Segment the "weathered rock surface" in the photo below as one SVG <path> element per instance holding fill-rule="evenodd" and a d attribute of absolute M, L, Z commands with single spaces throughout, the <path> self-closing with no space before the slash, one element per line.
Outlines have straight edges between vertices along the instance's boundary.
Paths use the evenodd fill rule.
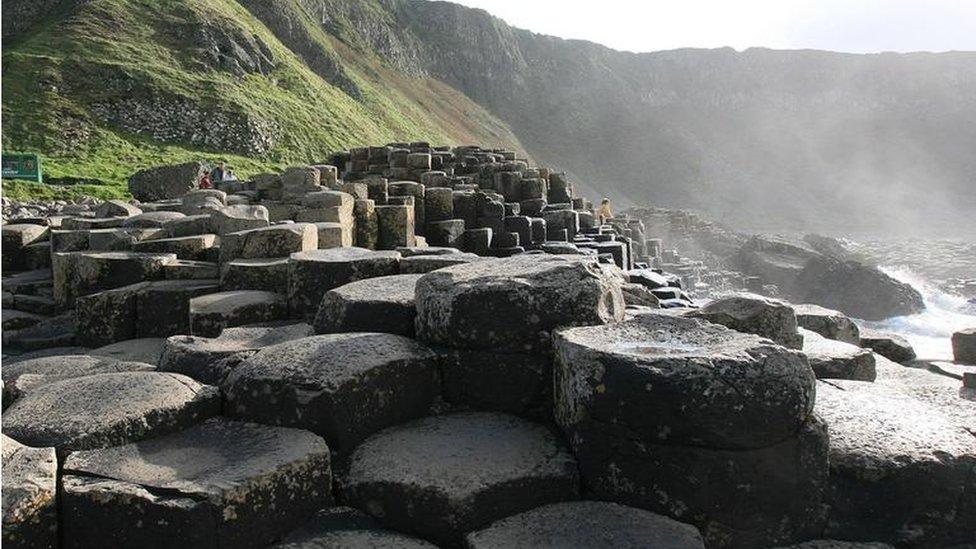
<path fill-rule="evenodd" d="M 378 277 L 352 282 L 326 292 L 319 306 L 314 322 L 315 331 L 319 334 L 349 332 L 377 332 L 397 334 L 409 337 L 413 336 L 416 313 L 415 297 L 415 287 L 422 274 L 406 274 Z"/>
<path fill-rule="evenodd" d="M 4 413 L 3 432 L 26 444 L 34 446 L 55 446 L 59 451 L 97 448 L 122 444 L 174 431 L 218 414 L 220 410 L 220 397 L 217 388 L 200 384 L 184 376 L 166 373 L 132 371 L 117 373 L 107 373 L 60 380 L 34 388 L 11 405 Z"/>
<path fill-rule="evenodd" d="M 399 531 L 411 532 L 439 544 L 459 546 L 465 533 L 484 527 L 496 520 L 542 505 L 576 498 L 578 493 L 578 475 L 573 457 L 552 433 L 543 427 L 509 416 L 485 413 L 468 413 L 425 418 L 381 432 L 360 445 L 350 457 L 349 470 L 338 484 L 345 500 Z"/>
<path fill-rule="evenodd" d="M 694 527 L 644 510 L 606 502 L 581 501 L 550 504 L 492 523 L 489 527 L 466 535 L 467 546 L 471 549 L 497 549 L 574 547 L 579 549 L 634 548 L 704 549 L 705 545 L 698 530 Z"/>
<path fill-rule="evenodd" d="M 523 353 L 501 353 L 493 351 L 464 349 L 449 349 L 441 348 L 440 371 L 444 399 L 450 403 L 474 409 L 504 412 L 548 423 L 552 421 L 552 362 L 550 357 Z"/>
<path fill-rule="evenodd" d="M 288 297 L 289 308 L 292 315 L 312 322 L 325 292 L 351 282 L 381 276 L 398 274 L 399 253 L 392 251 L 372 251 L 361 248 L 349 247 L 322 250 L 293 254 L 290 259 Z"/>
<path fill-rule="evenodd" d="M 26 446 L 5 435 L 0 435 L 2 439 L 2 490 L 3 494 L 2 517 L 2 542 L 5 547 L 32 549 L 52 549 L 58 546 L 57 485 L 57 460 L 54 448 L 34 448 Z"/>
<path fill-rule="evenodd" d="M 225 328 L 254 323 L 280 320 L 287 317 L 287 304 L 283 295 L 271 292 L 252 290 L 237 290 L 204 295 L 190 299 L 189 305 L 190 327 L 191 334 L 208 337 L 217 337 Z"/>
<path fill-rule="evenodd" d="M 492 349 L 508 352 L 548 353 L 550 335 L 553 330 L 565 326 L 599 324 L 621 320 L 624 313 L 623 297 L 620 289 L 621 279 L 590 260 L 572 256 L 522 255 L 504 259 L 482 261 L 445 268 L 427 274 L 418 281 L 416 295 L 418 316 L 416 326 L 418 338 L 429 342 L 463 348 Z"/>
<path fill-rule="evenodd" d="M 976 364 L 976 328 L 967 328 L 969 329 L 960 330 L 954 333 L 952 337 L 952 346 L 955 361 L 964 364 Z"/>
<path fill-rule="evenodd" d="M 878 354 L 896 362 L 907 362 L 915 359 L 916 355 L 915 351 L 909 342 L 904 338 L 896 334 L 889 333 L 870 329 L 860 329 L 859 346 L 870 349 Z"/>
<path fill-rule="evenodd" d="M 384 527 L 374 519 L 354 509 L 347 507 L 335 507 L 319 511 L 312 520 L 290 534 L 280 543 L 274 546 L 277 549 L 436 549 L 437 546 L 423 540 L 402 534 Z"/>
<path fill-rule="evenodd" d="M 390 334 L 351 333 L 323 335 L 289 341 L 262 350 L 233 369 L 223 385 L 227 401 L 227 412 L 234 417 L 261 423 L 305 428 L 323 436 L 334 450 L 342 452 L 349 450 L 362 439 L 379 430 L 426 414 L 439 390 L 437 375 L 436 355 L 424 346 L 410 339 Z"/>
<path fill-rule="evenodd" d="M 148 337 L 121 341 L 91 350 L 90 354 L 94 356 L 113 358 L 117 360 L 140 362 L 157 365 L 162 353 L 166 338 Z"/>
<path fill-rule="evenodd" d="M 8 404 L 18 397 L 24 392 L 55 381 L 103 373 L 113 373 L 133 371 L 153 371 L 156 365 L 135 361 L 124 361 L 114 358 L 84 355 L 61 355 L 36 358 L 5 364 L 2 371 L 2 377 L 4 384 L 4 401 Z"/>
<path fill-rule="evenodd" d="M 803 351 L 807 358 L 811 367 L 819 379 L 843 379 L 867 381 L 874 381 L 876 374 L 874 353 L 870 350 L 846 343 L 826 338 L 817 333 L 801 328 L 801 333 L 804 339 Z"/>
<path fill-rule="evenodd" d="M 196 187 L 205 169 L 203 164 L 199 162 L 189 162 L 184 164 L 155 167 L 139 171 L 129 178 L 128 183 L 129 192 L 139 201 L 151 201 L 164 199 L 179 198 L 192 189 Z"/>
<path fill-rule="evenodd" d="M 309 519 L 315 510 L 331 503 L 330 451 L 322 439 L 305 431 L 214 419 L 175 434 L 114 448 L 73 453 L 64 464 L 63 524 L 65 547 L 154 547 L 173 544 L 183 547 L 263 547 Z"/>
<path fill-rule="evenodd" d="M 857 325 L 849 318 L 841 312 L 810 304 L 793 305 L 796 316 L 797 322 L 800 327 L 817 333 L 826 338 L 854 345 L 860 345 L 860 331 Z"/>
<path fill-rule="evenodd" d="M 308 223 L 288 223 L 272 226 L 229 233 L 222 235 L 219 258 L 222 264 L 235 259 L 244 259 L 286 257 L 293 253 L 315 250 L 318 246 L 318 232 L 314 224 Z"/>
<path fill-rule="evenodd" d="M 759 335 L 770 339 L 782 345 L 796 349 L 802 348 L 803 342 L 797 331 L 797 319 L 792 307 L 781 301 L 757 295 L 741 294 L 715 300 L 689 315 L 703 318 L 714 323 L 720 324 L 741 332 Z"/>

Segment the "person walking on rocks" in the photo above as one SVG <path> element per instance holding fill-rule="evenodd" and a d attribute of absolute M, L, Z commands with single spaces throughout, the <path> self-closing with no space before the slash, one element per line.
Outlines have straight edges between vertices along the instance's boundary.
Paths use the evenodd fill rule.
<path fill-rule="evenodd" d="M 599 219 L 601 225 L 606 221 L 613 218 L 613 215 L 610 206 L 610 201 L 608 197 L 604 197 L 597 211 L 597 215 Z"/>

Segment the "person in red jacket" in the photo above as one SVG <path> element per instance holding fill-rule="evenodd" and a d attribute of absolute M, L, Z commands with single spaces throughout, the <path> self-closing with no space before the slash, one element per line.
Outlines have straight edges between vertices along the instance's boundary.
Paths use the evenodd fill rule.
<path fill-rule="evenodd" d="M 211 180 L 209 174 L 205 173 L 202 176 L 199 181 L 198 187 L 201 189 L 207 189 L 211 188 Z"/>

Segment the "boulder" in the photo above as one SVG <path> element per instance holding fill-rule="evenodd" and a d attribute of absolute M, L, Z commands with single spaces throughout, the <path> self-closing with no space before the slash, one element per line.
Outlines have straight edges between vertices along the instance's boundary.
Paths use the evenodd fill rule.
<path fill-rule="evenodd" d="M 621 287 L 624 297 L 625 304 L 629 307 L 636 306 L 655 308 L 660 308 L 660 300 L 644 285 L 632 283 L 623 283 Z"/>
<path fill-rule="evenodd" d="M 288 301 L 290 313 L 294 316 L 311 321 L 314 317 L 325 293 L 330 290 L 349 283 L 375 277 L 398 274 L 399 253 L 394 251 L 379 252 L 353 247 L 313 251 L 293 254 L 290 258 L 289 269 Z"/>
<path fill-rule="evenodd" d="M 348 472 L 340 479 L 339 486 L 345 500 L 399 531 L 414 533 L 438 544 L 460 546 L 466 533 L 486 526 L 496 520 L 543 505 L 577 498 L 579 481 L 573 456 L 548 429 L 511 416 L 485 413 L 466 413 L 425 418 L 380 432 L 359 446 L 350 457 Z"/>
<path fill-rule="evenodd" d="M 185 237 L 197 235 L 201 235 L 213 233 L 211 215 L 207 214 L 200 214 L 196 215 L 190 215 L 167 222 L 163 228 L 164 235 L 169 238 Z"/>
<path fill-rule="evenodd" d="M 429 342 L 462 348 L 491 349 L 506 352 L 548 353 L 550 345 L 550 334 L 557 327 L 604 323 L 622 319 L 624 312 L 623 297 L 620 288 L 621 279 L 592 261 L 575 256 L 522 255 L 510 258 L 481 261 L 444 268 L 424 275 L 417 283 L 416 297 L 418 314 L 416 326 L 418 337 Z"/>
<path fill-rule="evenodd" d="M 436 549 L 438 547 L 420 539 L 411 537 L 386 528 L 374 519 L 350 507 L 334 507 L 319 511 L 312 520 L 290 534 L 280 543 L 272 547 L 276 549 Z"/>
<path fill-rule="evenodd" d="M 349 451 L 361 440 L 376 431 L 426 414 L 439 390 L 436 367 L 436 355 L 426 347 L 410 339 L 390 334 L 352 333 L 323 335 L 289 341 L 263 349 L 233 369 L 223 384 L 227 402 L 227 413 L 234 417 L 254 422 L 304 428 L 323 436 L 334 450 L 341 452 Z"/>
<path fill-rule="evenodd" d="M 759 335 L 789 348 L 802 349 L 803 339 L 798 333 L 797 319 L 793 309 L 785 302 L 753 294 L 738 294 L 731 296 L 717 299 L 689 314 L 742 332 Z"/>
<path fill-rule="evenodd" d="M 13 330 L 17 330 L 32 326 L 45 319 L 44 316 L 22 311 L 10 309 L 2 309 L 2 328 L 4 331 Z"/>
<path fill-rule="evenodd" d="M 693 318 L 650 313 L 622 323 L 560 330 L 554 336 L 555 359 L 555 413 L 557 422 L 570 436 L 579 429 L 589 430 L 605 424 L 642 440 L 661 443 L 736 449 L 765 448 L 797 433 L 808 418 L 814 405 L 814 377 L 803 354 L 773 344 L 768 340 Z"/>
<path fill-rule="evenodd" d="M 942 547 L 971 542 L 976 531 L 976 475 L 976 441 L 971 430 L 938 407 L 884 383 L 837 380 L 818 384 L 816 413 L 825 420 L 830 431 L 830 516 L 824 535 L 838 539 L 887 542 L 897 546 Z M 919 374 L 938 377 L 918 369 Z"/>
<path fill-rule="evenodd" d="M 314 323 L 315 332 L 319 334 L 349 332 L 378 332 L 396 334 L 413 337 L 416 308 L 414 299 L 416 283 L 422 275 L 418 274 L 402 274 L 367 279 L 349 283 L 326 292 L 319 306 Z"/>
<path fill-rule="evenodd" d="M 860 345 L 860 331 L 857 325 L 849 318 L 841 312 L 810 304 L 793 305 L 798 325 L 803 328 L 815 332 L 825 338 L 839 341 L 853 345 Z"/>
<path fill-rule="evenodd" d="M 128 179 L 128 190 L 133 197 L 140 201 L 147 202 L 158 200 L 179 198 L 196 187 L 205 170 L 204 165 L 200 162 L 188 162 L 184 164 L 160 166 L 138 171 Z"/>
<path fill-rule="evenodd" d="M 951 339 L 954 358 L 955 362 L 966 364 L 976 364 L 976 328 L 970 328 L 957 331 L 953 334 Z"/>
<path fill-rule="evenodd" d="M 195 336 L 172 336 L 165 341 L 159 363 L 159 370 L 172 372 L 186 375 L 202 383 L 220 386 L 231 370 L 261 349 L 295 339 L 303 338 L 312 335 L 312 327 L 304 323 L 292 324 L 271 323 L 267 325 L 242 326 L 224 329 L 218 337 L 214 338 Z"/>
<path fill-rule="evenodd" d="M 804 339 L 803 350 L 817 378 L 822 379 L 843 379 L 867 381 L 874 381 L 876 374 L 874 353 L 870 350 L 846 343 L 826 338 L 817 333 L 804 329 L 800 329 Z"/>
<path fill-rule="evenodd" d="M 549 547 L 571 547 L 579 549 L 598 549 L 609 547 L 624 549 L 653 548 L 686 549 L 704 549 L 705 545 L 697 528 L 644 510 L 607 502 L 579 501 L 549 504 L 497 521 L 486 528 L 466 535 L 466 546 L 471 549 L 505 549 Z"/>
<path fill-rule="evenodd" d="M 315 250 L 318 246 L 317 229 L 314 224 L 306 223 L 286 223 L 263 228 L 247 230 L 221 235 L 220 260 L 222 264 L 238 258 L 244 259 L 286 257 L 293 253 Z"/>
<path fill-rule="evenodd" d="M 186 547 L 264 547 L 310 518 L 316 509 L 332 504 L 329 448 L 319 437 L 305 431 L 214 419 L 172 435 L 112 448 L 72 453 L 64 463 L 62 516 L 64 547 L 157 547 L 165 544 Z"/>
<path fill-rule="evenodd" d="M 96 207 L 94 215 L 98 218 L 121 217 L 129 217 L 141 214 L 142 210 L 138 207 L 122 200 L 112 199 L 104 202 Z"/>
<path fill-rule="evenodd" d="M 189 330 L 191 334 L 208 337 L 217 337 L 225 328 L 254 323 L 280 320 L 287 317 L 287 303 L 283 295 L 266 291 L 248 290 L 237 290 L 201 295 L 189 300 Z"/>
<path fill-rule="evenodd" d="M 54 448 L 34 448 L 25 446 L 5 435 L 0 435 L 2 439 L 2 491 L 3 495 L 2 518 L 2 541 L 4 546 L 11 548 L 42 549 L 58 547 L 57 478 L 58 464 Z"/>
<path fill-rule="evenodd" d="M 34 388 L 9 407 L 4 413 L 3 432 L 31 446 L 53 446 L 60 451 L 98 448 L 123 444 L 177 430 L 220 413 L 220 395 L 216 388 L 200 384 L 187 377 L 175 374 L 139 371 L 90 375 L 60 380 Z"/>
<path fill-rule="evenodd" d="M 210 223 L 213 231 L 220 235 L 261 228 L 269 227 L 269 211 L 265 206 L 257 205 L 232 205 L 210 212 Z"/>
<path fill-rule="evenodd" d="M 901 363 L 912 361 L 916 358 L 916 353 L 908 340 L 899 335 L 870 329 L 861 329 L 859 335 L 859 346 L 870 349 L 876 353 L 890 360 Z"/>

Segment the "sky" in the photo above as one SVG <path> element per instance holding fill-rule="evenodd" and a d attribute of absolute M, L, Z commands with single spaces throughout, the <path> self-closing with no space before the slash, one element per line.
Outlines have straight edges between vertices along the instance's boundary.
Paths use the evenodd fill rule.
<path fill-rule="evenodd" d="M 712 48 L 729 46 L 741 50 L 751 47 L 766 47 L 780 49 L 817 49 L 855 53 L 967 50 L 976 50 L 976 0 L 451 0 L 468 6 L 482 8 L 512 25 L 539 33 L 592 41 L 620 50 L 643 52 L 687 47 Z"/>

